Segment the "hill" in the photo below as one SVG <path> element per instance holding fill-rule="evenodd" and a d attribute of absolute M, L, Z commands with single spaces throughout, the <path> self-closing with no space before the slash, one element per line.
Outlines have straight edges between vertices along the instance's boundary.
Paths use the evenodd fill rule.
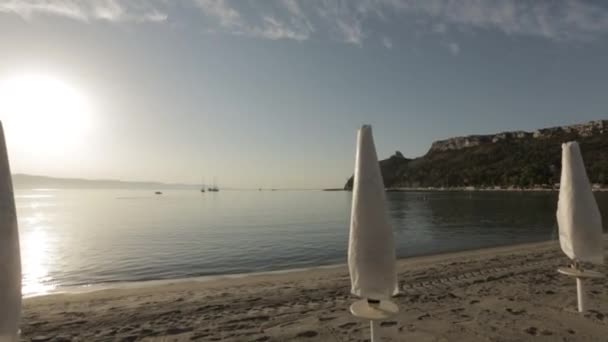
<path fill-rule="evenodd" d="M 449 188 L 467 187 L 488 188 L 550 188 L 560 181 L 561 163 L 561 143 L 576 140 L 580 145 L 590 182 L 606 186 L 608 182 L 608 120 L 600 120 L 581 124 L 540 129 L 533 132 L 506 132 L 489 135 L 475 135 L 448 139 L 434 142 L 429 150 L 424 156 L 412 159 L 405 158 L 399 153 L 385 160 L 379 161 L 386 188 L 418 188 L 422 187 Z M 352 190 L 352 176 L 345 185 L 345 189 Z"/>
<path fill-rule="evenodd" d="M 196 185 L 180 184 L 171 184 L 156 182 L 134 182 L 115 180 L 96 180 L 69 178 L 58 178 L 21 174 L 15 174 L 12 176 L 14 188 L 19 189 L 53 188 L 74 189 L 78 188 L 93 189 L 113 188 L 118 189 L 194 189 L 200 187 Z"/>

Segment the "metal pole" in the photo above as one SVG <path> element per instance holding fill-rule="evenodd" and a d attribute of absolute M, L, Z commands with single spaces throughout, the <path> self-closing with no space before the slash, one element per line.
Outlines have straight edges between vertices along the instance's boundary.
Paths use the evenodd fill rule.
<path fill-rule="evenodd" d="M 583 279 L 579 277 L 576 278 L 577 286 L 577 291 L 578 307 L 578 311 L 582 313 L 585 312 L 586 308 L 586 297 L 584 289 Z"/>
<path fill-rule="evenodd" d="M 370 328 L 371 342 L 380 342 L 379 331 L 379 326 L 378 321 L 374 320 L 370 320 Z"/>

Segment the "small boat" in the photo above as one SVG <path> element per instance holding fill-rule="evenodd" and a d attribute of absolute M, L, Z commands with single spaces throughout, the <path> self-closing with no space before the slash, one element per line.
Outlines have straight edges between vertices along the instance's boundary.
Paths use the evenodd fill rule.
<path fill-rule="evenodd" d="M 156 191 L 155 194 L 158 195 L 162 195 L 162 192 L 160 191 Z"/>
<path fill-rule="evenodd" d="M 214 176 L 214 181 L 213 186 L 208 188 L 207 191 L 212 192 L 219 192 L 219 189 L 216 184 L 216 180 Z"/>

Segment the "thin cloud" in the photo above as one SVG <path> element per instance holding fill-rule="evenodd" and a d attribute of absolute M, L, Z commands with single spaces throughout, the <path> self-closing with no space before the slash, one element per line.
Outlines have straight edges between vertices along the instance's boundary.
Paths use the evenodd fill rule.
<path fill-rule="evenodd" d="M 464 0 L 455 1 L 447 0 L 417 0 L 413 1 L 390 1 L 395 8 L 405 13 L 411 13 L 426 16 L 436 21 L 436 32 L 445 32 L 448 27 L 466 26 L 479 29 L 496 30 L 508 35 L 519 35 L 540 37 L 558 41 L 570 40 L 591 39 L 608 33 L 608 8 L 591 3 L 571 0 L 523 1 L 512 0 L 494 1 Z"/>
<path fill-rule="evenodd" d="M 72 19 L 86 21 L 87 17 L 82 8 L 83 7 L 76 4 L 77 3 L 65 2 L 60 3 L 49 1 L 26 1 L 14 0 L 15 1 L 5 0 L 0 2 L 0 12 L 15 14 L 27 20 L 29 20 L 37 14 L 46 14 L 66 17 Z"/>
<path fill-rule="evenodd" d="M 409 30 L 445 35 L 481 30 L 500 32 L 506 35 L 536 37 L 558 42 L 569 41 L 591 41 L 608 34 L 608 5 L 599 2 L 595 3 L 571 0 L 539 0 L 533 1 L 505 0 L 499 1 L 463 0 L 275 0 L 250 2 L 239 0 L 182 0 L 198 8 L 200 19 L 193 24 L 204 26 L 205 31 L 274 40 L 281 39 L 301 41 L 312 39 L 330 39 L 357 46 L 363 46 L 367 40 L 379 40 L 387 48 L 393 45 L 392 39 L 387 45 L 388 31 L 396 25 L 407 23 Z M 43 15 L 60 16 L 84 22 L 100 21 L 115 22 L 165 22 L 172 10 L 179 11 L 175 1 L 165 0 L 0 0 L 0 13 L 13 13 L 27 20 Z"/>
<path fill-rule="evenodd" d="M 438 23 L 432 26 L 432 31 L 439 34 L 443 34 L 447 32 L 447 25 L 444 23 Z"/>
<path fill-rule="evenodd" d="M 317 6 L 313 6 L 313 12 L 318 14 L 317 20 L 326 27 L 329 35 L 333 35 L 343 42 L 359 46 L 361 46 L 366 35 L 363 25 L 363 21 L 372 9 L 365 3 L 357 3 L 353 1 L 349 2 L 331 1 L 321 1 Z"/>
<path fill-rule="evenodd" d="M 244 16 L 234 7 L 230 6 L 226 0 L 195 0 L 195 3 L 205 16 L 216 19 L 219 24 L 222 31 L 230 34 L 275 40 L 280 39 L 291 39 L 299 41 L 305 40 L 309 38 L 312 29 L 306 25 L 297 25 L 298 17 L 300 16 L 299 7 L 296 2 L 283 2 L 293 17 L 288 17 L 289 22 L 271 15 L 265 15 L 257 22 L 250 23 L 251 19 Z"/>
<path fill-rule="evenodd" d="M 227 28 L 235 28 L 242 27 L 243 24 L 240 13 L 233 8 L 228 5 L 226 1 L 222 0 L 195 0 L 195 4 L 207 15 L 218 19 L 221 26 Z"/>
<path fill-rule="evenodd" d="M 342 34 L 345 42 L 359 46 L 361 46 L 363 41 L 364 37 L 363 29 L 361 23 L 355 19 L 348 19 L 346 20 L 342 19 L 338 19 L 337 23 L 339 30 Z"/>
<path fill-rule="evenodd" d="M 281 21 L 273 17 L 265 17 L 264 20 L 264 24 L 260 27 L 255 27 L 250 31 L 252 36 L 274 40 L 281 39 L 291 39 L 299 41 L 305 40 L 309 38 L 309 34 L 306 32 L 294 30 L 288 25 Z"/>
<path fill-rule="evenodd" d="M 284 2 L 285 8 L 292 14 L 284 20 L 269 14 L 265 15 L 257 20 L 244 16 L 234 7 L 224 0 L 195 0 L 195 3 L 205 16 L 215 19 L 218 23 L 222 32 L 237 35 L 274 40 L 283 39 L 290 39 L 300 41 L 307 40 L 313 30 L 309 24 L 299 19 L 301 15 L 299 7 L 296 2 L 292 2 L 288 1 Z"/>
<path fill-rule="evenodd" d="M 358 46 L 362 46 L 367 38 L 379 39 L 386 48 L 385 39 L 387 32 L 382 32 L 382 26 L 372 27 L 371 22 L 375 21 L 390 25 L 400 22 L 409 22 L 419 26 L 416 30 L 426 30 L 431 33 L 446 34 L 453 32 L 461 33 L 463 28 L 497 31 L 507 35 L 516 35 L 545 38 L 556 41 L 589 40 L 608 34 L 608 8 L 586 2 L 570 0 L 543 0 L 525 2 L 516 0 L 490 1 L 470 0 L 368 0 L 351 1 L 329 0 L 279 0 L 264 2 L 268 4 L 275 4 L 275 10 L 270 14 L 261 9 L 243 7 L 243 1 L 215 0 L 195 0 L 206 15 L 216 16 L 225 32 L 262 38 L 275 39 L 280 38 L 302 40 L 313 38 L 313 33 Z M 237 25 L 233 24 L 236 18 L 244 20 Z M 274 20 L 270 23 L 265 19 L 270 16 Z M 283 33 L 277 35 L 276 30 Z"/>
<path fill-rule="evenodd" d="M 392 49 L 393 45 L 393 44 L 392 40 L 388 37 L 387 38 L 386 36 L 382 38 L 382 44 L 388 49 Z"/>
<path fill-rule="evenodd" d="M 0 13 L 12 13 L 21 17 L 26 20 L 31 20 L 37 16 L 44 15 L 59 16 L 84 22 L 96 20 L 100 20 L 112 22 L 161 22 L 167 20 L 167 13 L 154 5 L 160 5 L 153 2 L 135 0 L 130 2 L 115 0 L 90 0 L 86 1 L 72 0 L 0 0 Z"/>
<path fill-rule="evenodd" d="M 303 17 L 304 15 L 301 8 L 296 0 L 282 0 L 282 3 L 289 12 L 293 15 L 297 17 Z"/>
<path fill-rule="evenodd" d="M 447 46 L 451 54 L 456 56 L 460 54 L 460 46 L 459 44 L 454 42 L 451 42 L 447 44 Z"/>

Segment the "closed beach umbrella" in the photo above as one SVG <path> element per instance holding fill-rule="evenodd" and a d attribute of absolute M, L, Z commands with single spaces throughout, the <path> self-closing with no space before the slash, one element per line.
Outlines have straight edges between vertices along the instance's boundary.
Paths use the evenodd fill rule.
<path fill-rule="evenodd" d="M 579 263 L 603 264 L 603 241 L 601 216 L 588 179 L 579 147 L 575 141 L 562 144 L 562 168 L 557 215 L 559 230 L 559 238 L 561 249 L 573 262 L 573 267 L 569 269 L 560 269 L 560 272 L 577 277 L 579 308 L 581 312 L 585 310 L 585 302 L 582 278 L 598 276 L 597 272 L 585 271 Z"/>
<path fill-rule="evenodd" d="M 355 316 L 372 319 L 372 342 L 378 330 L 373 328 L 379 319 L 384 319 L 397 312 L 396 305 L 389 301 L 390 297 L 398 292 L 397 279 L 395 265 L 395 246 L 393 232 L 386 213 L 385 190 L 373 139 L 371 126 L 365 125 L 358 132 L 356 159 L 354 177 L 351 221 L 348 254 L 348 260 L 351 282 L 351 293 L 364 299 L 352 305 L 351 310 Z"/>
<path fill-rule="evenodd" d="M 4 133 L 0 122 L 0 342 L 9 342 L 18 341 L 18 331 L 21 308 L 21 270 L 17 220 L 12 184 Z"/>
<path fill-rule="evenodd" d="M 588 262 L 596 264 L 603 264 L 603 252 L 602 229 L 601 216 L 588 179 L 579 147 L 575 141 L 562 144 L 562 169 L 557 216 L 560 244 L 563 251 L 569 258 L 576 262 Z"/>

